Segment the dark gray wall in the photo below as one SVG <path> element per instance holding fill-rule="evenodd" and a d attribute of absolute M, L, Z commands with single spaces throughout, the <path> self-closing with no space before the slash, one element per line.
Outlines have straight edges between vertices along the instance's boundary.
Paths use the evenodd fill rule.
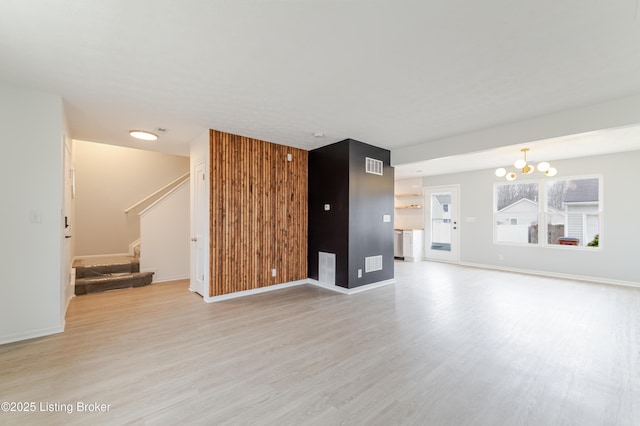
<path fill-rule="evenodd" d="M 339 142 L 309 152 L 308 197 L 309 201 L 308 218 L 308 260 L 309 278 L 318 279 L 318 252 L 336 253 L 336 282 L 344 286 L 348 281 L 348 260 L 349 248 L 348 244 L 349 222 L 349 144 Z M 329 204 L 332 208 L 328 211 L 324 210 L 324 204 Z"/>
<path fill-rule="evenodd" d="M 390 165 L 390 151 L 350 139 L 349 184 L 350 188 L 349 217 L 349 288 L 385 280 L 392 279 L 394 275 L 393 240 L 394 208 L 394 169 Z M 384 162 L 383 176 L 365 173 L 365 157 L 373 158 Z M 383 269 L 379 271 L 364 273 L 365 257 L 383 255 Z M 390 222 L 383 222 L 383 215 L 390 215 Z M 362 278 L 358 278 L 357 273 L 358 269 L 362 269 Z"/>
<path fill-rule="evenodd" d="M 351 288 L 393 278 L 393 202 L 394 172 L 390 164 L 390 151 L 352 140 L 348 139 L 309 152 L 309 235 L 308 252 L 309 278 L 318 279 L 318 251 L 336 253 L 336 284 L 347 288 Z M 383 255 L 383 270 L 364 274 L 364 257 Z M 383 161 L 384 165 L 383 177 L 365 172 L 365 156 Z M 382 222 L 385 214 L 390 215 L 390 222 Z M 331 204 L 331 211 L 325 211 L 323 204 Z M 362 278 L 358 278 L 358 269 L 362 269 Z"/>

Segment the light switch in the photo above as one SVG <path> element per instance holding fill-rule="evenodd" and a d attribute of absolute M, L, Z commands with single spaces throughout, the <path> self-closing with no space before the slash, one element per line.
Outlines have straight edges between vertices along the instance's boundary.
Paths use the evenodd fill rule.
<path fill-rule="evenodd" d="M 383 215 L 383 222 L 391 222 L 391 216 L 389 215 Z"/>
<path fill-rule="evenodd" d="M 330 209 L 330 204 L 326 204 L 325 203 L 324 208 L 325 211 L 329 211 Z"/>

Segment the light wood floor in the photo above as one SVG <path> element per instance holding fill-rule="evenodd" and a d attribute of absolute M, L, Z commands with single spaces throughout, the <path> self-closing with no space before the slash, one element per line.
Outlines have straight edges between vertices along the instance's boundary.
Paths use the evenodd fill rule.
<path fill-rule="evenodd" d="M 640 425 L 640 290 L 474 269 L 442 263 L 396 263 L 397 284 L 349 296 L 336 294 L 310 285 L 208 305 L 187 290 L 187 282 L 168 283 L 74 298 L 69 309 L 66 333 L 0 346 L 0 401 L 26 401 L 58 403 L 95 402 L 111 404 L 109 413 L 0 413 L 0 424 L 155 424 L 396 425 Z"/>

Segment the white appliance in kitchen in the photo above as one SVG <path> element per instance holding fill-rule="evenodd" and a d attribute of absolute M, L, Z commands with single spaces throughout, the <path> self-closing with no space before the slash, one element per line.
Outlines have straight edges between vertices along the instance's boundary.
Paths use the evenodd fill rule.
<path fill-rule="evenodd" d="M 395 229 L 394 232 L 394 258 L 403 258 L 403 230 Z"/>
<path fill-rule="evenodd" d="M 394 232 L 394 258 L 398 258 L 407 261 L 413 262 L 422 260 L 424 256 L 423 253 L 423 249 L 424 231 L 421 229 L 403 229 L 405 230 L 396 229 Z"/>

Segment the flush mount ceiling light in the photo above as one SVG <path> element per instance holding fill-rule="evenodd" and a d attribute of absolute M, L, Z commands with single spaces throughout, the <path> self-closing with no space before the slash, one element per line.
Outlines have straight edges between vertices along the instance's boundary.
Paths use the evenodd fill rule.
<path fill-rule="evenodd" d="M 316 138 L 323 138 L 324 136 L 325 135 L 321 132 L 316 132 L 312 135 Z"/>
<path fill-rule="evenodd" d="M 147 131 L 139 130 L 133 130 L 129 131 L 129 133 L 132 137 L 143 140 L 152 141 L 158 140 L 158 136 L 155 134 Z"/>
<path fill-rule="evenodd" d="M 517 169 L 523 174 L 532 174 L 536 170 L 536 166 L 534 164 L 528 163 L 526 157 L 529 150 L 527 147 L 520 150 L 523 154 L 523 158 L 515 161 L 514 166 Z M 544 161 L 537 164 L 537 171 L 544 173 L 547 176 L 551 177 L 557 175 L 557 170 L 551 166 L 548 162 Z M 506 177 L 507 181 L 512 181 L 517 178 L 517 174 L 514 172 L 509 172 L 504 168 L 501 167 L 495 170 L 495 175 L 499 177 Z"/>

